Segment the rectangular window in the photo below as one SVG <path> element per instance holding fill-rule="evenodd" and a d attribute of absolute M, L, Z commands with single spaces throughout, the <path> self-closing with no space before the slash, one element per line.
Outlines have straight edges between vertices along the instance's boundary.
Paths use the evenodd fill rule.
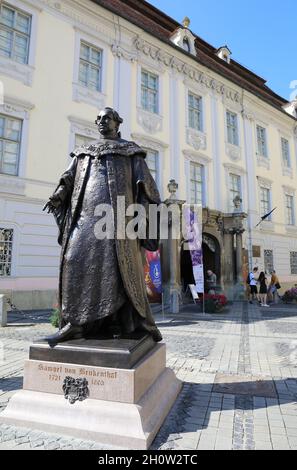
<path fill-rule="evenodd" d="M 230 209 L 233 210 L 234 210 L 235 206 L 234 205 L 234 200 L 237 196 L 241 197 L 241 177 L 237 175 L 233 174 L 230 174 L 229 177 L 229 181 L 230 201 Z"/>
<path fill-rule="evenodd" d="M 289 142 L 287 139 L 283 138 L 281 138 L 282 155 L 283 163 L 283 164 L 286 168 L 290 168 L 290 155 L 289 146 Z"/>
<path fill-rule="evenodd" d="M 204 169 L 203 165 L 191 162 L 190 165 L 190 200 L 191 204 L 199 204 L 203 205 L 204 201 L 203 202 L 204 184 Z"/>
<path fill-rule="evenodd" d="M 264 269 L 266 273 L 271 273 L 274 269 L 273 252 L 273 250 L 264 250 Z"/>
<path fill-rule="evenodd" d="M 157 184 L 158 184 L 159 181 L 158 176 L 158 153 L 159 152 L 148 149 L 146 149 L 147 154 L 146 161 L 146 162 L 151 173 L 153 177 Z"/>
<path fill-rule="evenodd" d="M 188 103 L 189 123 L 189 127 L 195 129 L 199 131 L 203 131 L 202 118 L 202 98 L 191 93 L 189 93 L 188 98 Z"/>
<path fill-rule="evenodd" d="M 13 229 L 5 229 L 0 227 L 0 277 L 9 276 L 11 275 L 12 251 L 13 235 Z"/>
<path fill-rule="evenodd" d="M 0 114 L 0 173 L 16 176 L 18 173 L 19 158 L 20 152 L 21 139 L 22 121 L 18 119 L 11 118 Z"/>
<path fill-rule="evenodd" d="M 159 77 L 149 72 L 142 70 L 141 75 L 141 105 L 143 109 L 152 113 L 158 114 L 159 110 L 158 98 L 159 92 Z"/>
<path fill-rule="evenodd" d="M 293 274 L 296 275 L 297 273 L 297 252 L 290 252 L 290 262 L 291 272 L 292 276 Z"/>
<path fill-rule="evenodd" d="M 268 157 L 267 147 L 266 130 L 266 129 L 258 125 L 257 128 L 257 143 L 258 153 L 259 155 L 264 157 Z"/>
<path fill-rule="evenodd" d="M 81 41 L 80 52 L 79 75 L 79 81 L 80 85 L 84 86 L 93 90 L 100 92 L 101 90 L 101 82 L 102 60 L 102 51 L 95 47 Z"/>
<path fill-rule="evenodd" d="M 294 225 L 295 222 L 294 217 L 294 200 L 292 195 L 285 194 L 285 202 L 286 206 L 285 208 L 286 220 L 286 224 L 289 225 Z"/>
<path fill-rule="evenodd" d="M 261 217 L 265 215 L 270 212 L 271 208 L 270 195 L 270 189 L 264 187 L 260 187 L 260 201 Z M 266 219 L 267 220 L 271 220 L 271 215 Z"/>
<path fill-rule="evenodd" d="M 237 114 L 227 111 L 226 115 L 227 123 L 227 137 L 228 143 L 239 146 L 238 127 L 238 121 Z"/>
<path fill-rule="evenodd" d="M 96 139 L 80 135 L 76 134 L 75 137 L 75 148 L 77 148 L 83 146 L 89 145 L 94 142 L 96 142 Z"/>
<path fill-rule="evenodd" d="M 16 8 L 1 2 L 0 9 L 0 54 L 17 62 L 24 64 L 28 64 L 29 54 L 29 48 L 32 17 L 24 12 L 17 9 Z"/>

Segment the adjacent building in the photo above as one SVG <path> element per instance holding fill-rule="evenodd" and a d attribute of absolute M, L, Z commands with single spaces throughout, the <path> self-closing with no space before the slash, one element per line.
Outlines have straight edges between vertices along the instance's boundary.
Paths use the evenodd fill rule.
<path fill-rule="evenodd" d="M 124 119 L 122 133 L 124 138 L 135 140 L 147 150 L 149 167 L 158 184 L 163 200 L 168 197 L 167 183 L 173 178 L 179 184 L 178 199 L 202 205 L 204 209 L 204 249 L 206 266 L 216 270 L 223 289 L 242 279 L 242 266 L 255 265 L 268 271 L 276 268 L 283 286 L 297 284 L 297 222 L 296 218 L 297 162 L 297 100 L 290 103 L 270 90 L 263 79 L 233 60 L 231 50 L 225 45 L 217 49 L 207 43 L 192 32 L 187 17 L 182 25 L 142 0 L 6 0 L 0 2 L 0 74 L 2 94 L 0 104 L 0 292 L 8 292 L 16 305 L 22 308 L 37 308 L 53 304 L 57 285 L 59 251 L 56 228 L 52 217 L 41 211 L 44 203 L 54 189 L 59 176 L 70 161 L 69 153 L 76 146 L 97 139 L 97 130 L 94 123 L 98 110 L 106 105 L 115 107 Z M 275 211 L 256 228 L 260 218 L 276 207 Z"/>

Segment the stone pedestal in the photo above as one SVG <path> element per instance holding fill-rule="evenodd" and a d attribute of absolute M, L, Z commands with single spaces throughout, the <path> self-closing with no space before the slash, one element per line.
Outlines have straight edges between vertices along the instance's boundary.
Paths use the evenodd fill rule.
<path fill-rule="evenodd" d="M 181 382 L 177 380 L 172 370 L 166 368 L 166 345 L 161 343 L 156 345 L 148 352 L 130 369 L 58 362 L 30 359 L 25 362 L 24 388 L 12 397 L 6 409 L 0 416 L 0 423 L 5 423 L 72 436 L 95 441 L 121 449 L 148 449 L 172 406 L 181 388 Z M 84 379 L 85 388 L 81 394 L 77 393 L 77 389 L 72 390 L 72 400 L 65 396 L 65 383 L 71 379 Z"/>

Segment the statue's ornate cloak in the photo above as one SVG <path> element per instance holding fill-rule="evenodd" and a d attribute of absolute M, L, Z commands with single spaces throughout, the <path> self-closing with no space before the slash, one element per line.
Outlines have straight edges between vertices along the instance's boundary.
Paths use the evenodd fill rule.
<path fill-rule="evenodd" d="M 55 193 L 59 195 L 63 205 L 54 213 L 59 229 L 59 236 L 58 240 L 62 247 L 60 269 L 59 301 L 61 307 L 63 298 L 62 279 L 63 270 L 68 269 L 64 259 L 70 237 L 79 217 L 83 201 L 91 163 L 94 158 L 104 158 L 106 163 L 108 189 L 111 203 L 114 213 L 114 219 L 115 233 L 117 233 L 117 196 L 125 196 L 126 209 L 132 203 L 140 203 L 146 206 L 151 203 L 159 205 L 160 201 L 158 189 L 145 161 L 145 153 L 137 144 L 119 139 L 115 141 L 109 141 L 79 148 L 71 155 L 73 159 L 67 171 L 62 175 Z M 115 238 L 116 251 L 119 269 L 126 294 L 134 308 L 150 327 L 156 328 L 151 312 L 146 293 L 141 255 L 141 245 L 152 252 L 158 249 L 158 240 L 132 240 L 126 237 L 122 239 Z M 94 289 L 98 280 L 94 279 Z"/>

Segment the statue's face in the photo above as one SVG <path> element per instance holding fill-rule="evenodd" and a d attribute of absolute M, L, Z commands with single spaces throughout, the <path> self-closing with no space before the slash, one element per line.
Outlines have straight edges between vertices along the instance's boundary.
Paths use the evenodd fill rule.
<path fill-rule="evenodd" d="M 105 137 L 105 138 L 110 137 L 112 138 L 117 137 L 118 133 L 119 124 L 114 120 L 112 112 L 107 110 L 102 110 L 104 111 L 101 111 L 97 119 L 97 123 L 100 134 Z"/>

